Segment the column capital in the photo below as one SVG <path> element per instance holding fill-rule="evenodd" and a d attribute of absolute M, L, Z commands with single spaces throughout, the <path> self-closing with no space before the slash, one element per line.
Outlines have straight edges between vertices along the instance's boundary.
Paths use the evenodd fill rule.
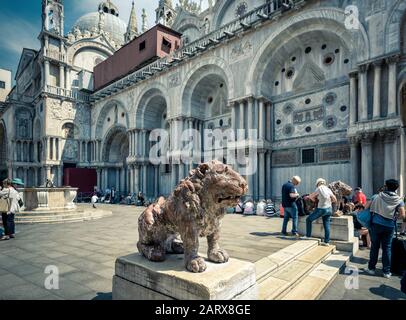
<path fill-rule="evenodd" d="M 358 70 L 353 70 L 349 72 L 349 77 L 355 79 L 359 78 L 358 77 Z"/>
<path fill-rule="evenodd" d="M 369 63 L 365 63 L 358 66 L 358 68 L 360 73 L 366 73 L 369 69 L 370 65 Z"/>
<path fill-rule="evenodd" d="M 386 130 L 381 130 L 379 131 L 379 135 L 383 140 L 386 143 L 391 143 L 395 142 L 398 137 L 400 136 L 400 132 L 399 129 L 390 129 Z"/>
<path fill-rule="evenodd" d="M 358 145 L 360 143 L 361 139 L 361 137 L 359 136 L 351 136 L 348 138 L 350 145 Z"/>
<path fill-rule="evenodd" d="M 372 63 L 375 69 L 376 68 L 382 67 L 383 63 L 384 63 L 384 59 L 378 59 L 372 62 Z"/>
<path fill-rule="evenodd" d="M 399 62 L 400 60 L 400 55 L 396 54 L 386 58 L 386 63 L 389 64 L 395 64 Z"/>
<path fill-rule="evenodd" d="M 375 133 L 371 132 L 365 132 L 360 135 L 361 139 L 361 144 L 364 145 L 372 144 L 375 137 Z"/>

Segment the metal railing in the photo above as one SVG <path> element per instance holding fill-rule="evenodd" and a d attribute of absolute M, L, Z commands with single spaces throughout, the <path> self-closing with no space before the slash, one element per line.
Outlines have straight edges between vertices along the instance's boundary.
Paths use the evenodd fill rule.
<path fill-rule="evenodd" d="M 43 91 L 49 94 L 50 94 L 68 98 L 85 102 L 89 102 L 90 100 L 90 95 L 86 93 L 81 92 L 78 90 L 74 89 L 70 90 L 50 85 L 45 85 L 45 90 Z"/>
<path fill-rule="evenodd" d="M 137 82 L 144 80 L 158 72 L 160 72 L 171 67 L 185 58 L 190 57 L 202 51 L 227 39 L 234 37 L 237 33 L 242 32 L 253 27 L 253 25 L 280 15 L 286 10 L 291 9 L 296 6 L 304 3 L 304 0 L 272 0 L 267 3 L 251 11 L 237 19 L 230 22 L 222 26 L 216 30 L 180 48 L 168 56 L 160 59 L 140 69 L 104 88 L 93 94 L 90 100 L 95 100 L 103 98 Z"/>

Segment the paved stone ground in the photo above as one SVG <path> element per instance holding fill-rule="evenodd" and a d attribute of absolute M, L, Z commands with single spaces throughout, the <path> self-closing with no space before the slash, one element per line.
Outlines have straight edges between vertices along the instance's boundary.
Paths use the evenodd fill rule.
<path fill-rule="evenodd" d="M 394 276 L 390 279 L 386 279 L 382 277 L 382 266 L 381 262 L 378 263 L 376 276 L 371 276 L 364 271 L 367 267 L 369 259 L 369 250 L 360 250 L 351 260 L 346 273 L 344 269 L 322 296 L 320 300 L 406 300 L 406 296 L 400 290 L 400 283 L 401 277 Z M 346 280 L 350 274 L 350 276 L 354 276 L 354 272 L 349 270 L 356 267 L 359 273 L 358 289 L 346 289 Z"/>
<path fill-rule="evenodd" d="M 116 257 L 136 252 L 137 230 L 137 219 L 142 210 L 134 207 L 105 205 L 105 208 L 113 211 L 113 216 L 90 222 L 50 225 L 25 225 L 17 226 L 17 239 L 0 242 L 0 300 L 8 299 L 59 300 L 111 300 L 112 279 Z M 239 215 L 227 215 L 224 220 L 221 242 L 233 257 L 254 262 L 295 242 L 295 240 L 278 236 L 283 220 L 278 218 L 250 217 Z M 323 295 L 322 299 L 406 299 L 399 291 L 399 279 L 394 277 L 390 280 L 379 277 L 373 277 L 360 273 L 360 290 L 346 290 L 344 286 L 346 275 L 340 275 Z M 43 285 L 47 276 L 44 272 L 48 265 L 57 265 L 60 275 L 59 290 L 47 291 Z M 367 251 L 361 251 L 351 264 L 360 267 L 365 266 L 367 261 Z M 206 252 L 206 243 L 202 238 L 200 252 Z"/>
<path fill-rule="evenodd" d="M 48 225 L 17 225 L 17 238 L 13 240 L 0 242 L 0 299 L 67 299 L 72 300 L 111 299 L 112 279 L 116 257 L 136 252 L 136 242 L 138 238 L 137 225 L 137 220 L 141 210 L 135 207 L 107 205 L 103 208 L 113 211 L 113 216 L 98 220 L 80 223 Z M 248 217 L 240 215 L 227 215 L 224 220 L 221 244 L 233 257 L 254 262 L 281 249 L 293 243 L 296 240 L 281 238 L 278 234 L 282 224 L 282 219 L 252 216 Z M 45 289 L 44 282 L 48 274 L 44 273 L 46 266 L 54 265 L 58 267 L 60 275 L 59 285 L 61 289 L 50 291 Z M 203 238 L 201 244 L 201 252 L 205 252 L 207 247 Z"/>

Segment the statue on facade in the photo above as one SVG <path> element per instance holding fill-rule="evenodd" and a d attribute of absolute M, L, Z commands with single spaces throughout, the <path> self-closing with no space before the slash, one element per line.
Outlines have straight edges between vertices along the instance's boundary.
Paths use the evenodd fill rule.
<path fill-rule="evenodd" d="M 225 209 L 236 205 L 248 189 L 246 181 L 229 166 L 215 160 L 200 165 L 195 169 L 191 171 L 186 179 L 182 180 L 168 199 L 161 198 L 155 203 L 149 206 L 140 217 L 138 222 L 139 236 L 138 249 L 141 254 L 151 261 L 164 261 L 167 253 L 184 254 L 185 266 L 187 270 L 197 273 L 205 271 L 207 267 L 203 258 L 198 255 L 199 237 L 207 237 L 208 243 L 208 260 L 217 263 L 225 263 L 229 260 L 229 256 L 225 250 L 221 249 L 218 243 L 220 232 L 220 221 L 226 214 Z"/>

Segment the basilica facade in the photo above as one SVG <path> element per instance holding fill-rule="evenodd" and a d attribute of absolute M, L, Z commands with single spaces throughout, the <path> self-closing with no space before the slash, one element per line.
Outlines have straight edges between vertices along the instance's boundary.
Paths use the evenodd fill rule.
<path fill-rule="evenodd" d="M 369 197 L 389 178 L 401 179 L 403 194 L 406 181 L 405 155 L 406 93 L 406 2 L 402 0 L 349 1 L 345 0 L 227 0 L 209 1 L 209 9 L 202 10 L 194 1 L 182 1 L 176 6 L 169 0 L 161 0 L 157 3 L 156 22 L 171 28 L 182 34 L 182 46 L 173 53 L 157 60 L 96 91 L 93 87 L 93 71 L 95 66 L 147 30 L 145 10 L 142 15 L 142 27 L 138 28 L 134 4 L 129 23 L 120 20 L 120 10 L 110 1 L 101 2 L 96 11 L 79 18 L 70 32 L 64 33 L 64 1 L 44 0 L 40 50 L 24 49 L 16 74 L 16 84 L 0 110 L 0 149 L 3 155 L 0 165 L 2 175 L 22 178 L 28 186 L 42 185 L 46 179 L 52 179 L 56 185 L 63 185 L 64 168 L 92 168 L 96 170 L 98 187 L 104 189 L 114 187 L 122 193 L 142 191 L 150 198 L 168 194 L 196 163 L 183 163 L 179 155 L 186 142 L 179 138 L 184 129 L 196 129 L 199 133 L 197 139 L 200 150 L 225 149 L 221 161 L 228 162 L 231 143 L 234 152 L 250 153 L 254 149 L 256 172 L 245 176 L 249 184 L 249 196 L 255 198 L 279 198 L 281 185 L 295 174 L 302 177 L 301 193 L 311 192 L 318 177 L 332 181 L 338 179 L 363 188 Z M 169 134 L 168 162 L 160 164 L 150 162 L 150 152 L 156 143 L 151 137 L 155 129 L 161 129 Z M 243 133 L 215 145 L 207 142 L 211 137 L 204 134 L 204 129 L 233 130 L 244 129 Z M 253 135 L 248 134 L 250 128 L 255 130 Z M 239 164 L 232 164 L 239 171 Z"/>

